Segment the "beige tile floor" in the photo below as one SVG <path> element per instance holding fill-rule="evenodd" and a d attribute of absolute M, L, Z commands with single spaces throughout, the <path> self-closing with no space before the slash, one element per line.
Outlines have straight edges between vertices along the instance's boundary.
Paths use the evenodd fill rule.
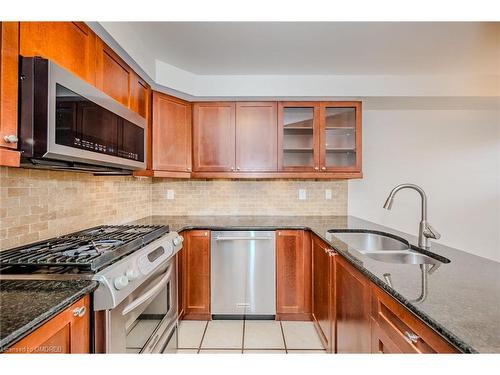
<path fill-rule="evenodd" d="M 180 321 L 179 328 L 179 348 L 177 352 L 181 354 L 212 354 L 216 353 L 227 354 L 279 354 L 326 353 L 322 346 L 320 339 L 312 322 L 308 322 L 241 320 L 188 321 Z"/>

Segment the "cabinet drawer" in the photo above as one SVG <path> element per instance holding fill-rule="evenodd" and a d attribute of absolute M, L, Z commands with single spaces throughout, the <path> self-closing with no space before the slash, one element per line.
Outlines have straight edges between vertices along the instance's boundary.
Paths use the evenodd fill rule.
<path fill-rule="evenodd" d="M 382 337 L 386 337 L 397 346 L 402 353 L 458 353 L 457 349 L 450 344 L 398 302 L 376 286 L 372 286 L 372 311 L 373 321 L 379 326 L 374 329 L 380 329 L 383 333 Z"/>

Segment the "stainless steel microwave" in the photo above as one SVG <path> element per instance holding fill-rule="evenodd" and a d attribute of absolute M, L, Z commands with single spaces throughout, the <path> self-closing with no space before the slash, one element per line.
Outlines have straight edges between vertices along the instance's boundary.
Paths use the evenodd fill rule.
<path fill-rule="evenodd" d="M 20 57 L 20 91 L 19 148 L 21 152 L 22 165 L 42 168 L 84 171 L 100 174 L 130 174 L 132 170 L 146 168 L 146 120 L 142 117 L 88 83 L 49 60 L 37 57 Z"/>

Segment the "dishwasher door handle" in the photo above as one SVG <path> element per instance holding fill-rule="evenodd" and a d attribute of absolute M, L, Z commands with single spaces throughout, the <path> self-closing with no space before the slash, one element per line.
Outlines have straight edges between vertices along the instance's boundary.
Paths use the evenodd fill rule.
<path fill-rule="evenodd" d="M 236 236 L 228 237 L 224 236 L 222 237 L 216 237 L 215 240 L 218 241 L 237 240 L 273 240 L 273 237 L 260 237 L 240 236 Z"/>

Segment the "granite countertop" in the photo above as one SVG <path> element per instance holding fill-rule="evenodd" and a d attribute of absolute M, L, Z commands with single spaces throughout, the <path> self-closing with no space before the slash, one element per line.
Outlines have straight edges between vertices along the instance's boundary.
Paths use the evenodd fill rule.
<path fill-rule="evenodd" d="M 44 323 L 85 295 L 97 289 L 98 283 L 88 280 L 75 280 L 59 281 L 37 280 L 0 280 L 0 353 L 32 332 Z"/>
<path fill-rule="evenodd" d="M 328 243 L 371 280 L 394 297 L 462 351 L 470 353 L 500 353 L 500 263 L 436 243 L 432 244 L 431 252 L 450 260 L 428 276 L 428 296 L 423 302 L 415 302 L 421 291 L 421 271 L 419 265 L 386 263 L 371 259 L 359 253 L 351 251 L 345 243 L 327 233 L 328 230 L 346 230 L 367 229 L 385 232 L 402 237 L 414 245 L 418 244 L 416 237 L 367 221 L 351 216 L 150 216 L 132 223 L 137 224 L 160 224 L 169 225 L 171 230 L 179 231 L 191 229 L 230 230 L 250 229 L 261 230 L 292 229 L 309 229 Z M 389 286 L 384 280 L 384 273 L 391 273 L 393 287 Z"/>

